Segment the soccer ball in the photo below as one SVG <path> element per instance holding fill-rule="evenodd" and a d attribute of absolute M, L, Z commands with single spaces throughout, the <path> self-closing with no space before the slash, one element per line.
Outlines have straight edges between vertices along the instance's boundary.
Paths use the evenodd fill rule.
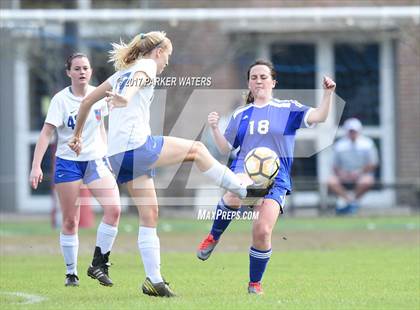
<path fill-rule="evenodd" d="M 280 161 L 276 153 L 272 150 L 266 147 L 259 147 L 251 150 L 246 156 L 244 162 L 244 167 L 246 172 L 254 182 L 255 185 L 259 187 L 265 187 L 269 186 L 277 175 L 280 167 Z"/>

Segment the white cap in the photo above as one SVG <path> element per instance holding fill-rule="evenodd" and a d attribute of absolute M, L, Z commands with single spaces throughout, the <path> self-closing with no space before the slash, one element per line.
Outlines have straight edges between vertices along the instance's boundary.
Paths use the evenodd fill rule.
<path fill-rule="evenodd" d="M 343 126 L 346 131 L 348 131 L 352 130 L 358 132 L 360 132 L 362 129 L 362 125 L 360 121 L 356 118 L 350 118 L 345 121 Z"/>

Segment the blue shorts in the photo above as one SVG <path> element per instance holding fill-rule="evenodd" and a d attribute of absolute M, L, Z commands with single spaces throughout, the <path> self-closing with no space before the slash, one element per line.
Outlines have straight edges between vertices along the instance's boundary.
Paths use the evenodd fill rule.
<path fill-rule="evenodd" d="M 84 184 L 87 184 L 93 181 L 101 178 L 105 176 L 112 175 L 110 168 L 107 161 L 105 157 L 101 159 L 96 160 L 84 161 L 76 161 L 63 159 L 59 157 L 56 157 L 54 183 L 56 184 L 66 182 L 70 182 L 82 179 Z"/>
<path fill-rule="evenodd" d="M 274 183 L 270 189 L 268 194 L 264 196 L 264 199 L 270 199 L 274 200 L 279 204 L 280 208 L 280 213 L 283 214 L 283 209 L 285 205 L 285 200 L 286 196 L 289 191 L 282 186 L 275 183 L 274 181 Z"/>
<path fill-rule="evenodd" d="M 116 176 L 117 183 L 120 184 L 128 182 L 140 176 L 145 175 L 152 177 L 155 175 L 155 169 L 150 168 L 158 159 L 162 149 L 164 140 L 162 136 L 148 136 L 146 142 L 141 146 L 135 149 L 113 155 L 109 157 L 109 160 L 113 171 Z"/>
<path fill-rule="evenodd" d="M 280 208 L 280 213 L 283 214 L 283 210 L 285 203 L 285 198 L 290 192 L 288 189 L 284 188 L 284 186 L 278 182 L 277 183 L 275 179 L 273 184 L 270 189 L 268 194 L 264 196 L 264 199 L 270 199 L 274 200 L 279 204 Z M 230 167 L 233 172 L 237 174 L 238 173 L 246 173 L 244 167 L 244 165 L 243 160 L 235 160 Z"/>

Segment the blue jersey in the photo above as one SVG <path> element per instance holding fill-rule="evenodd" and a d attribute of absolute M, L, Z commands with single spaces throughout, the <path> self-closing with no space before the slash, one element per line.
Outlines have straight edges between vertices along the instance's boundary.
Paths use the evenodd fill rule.
<path fill-rule="evenodd" d="M 307 122 L 308 112 L 311 108 L 301 104 L 294 100 L 283 100 L 273 99 L 263 106 L 258 106 L 251 104 L 245 106 L 237 109 L 232 116 L 224 135 L 227 140 L 233 149 L 240 148 L 236 159 L 232 162 L 231 169 L 237 173 L 244 171 L 244 160 L 249 151 L 257 147 L 267 147 L 276 152 L 280 160 L 280 169 L 275 181 L 276 184 L 284 188 L 288 191 L 292 189 L 290 176 L 293 159 L 296 129 L 310 127 Z"/>

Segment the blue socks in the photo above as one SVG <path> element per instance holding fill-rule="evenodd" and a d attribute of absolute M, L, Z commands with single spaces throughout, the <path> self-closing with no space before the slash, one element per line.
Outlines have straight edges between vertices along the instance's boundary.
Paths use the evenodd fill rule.
<path fill-rule="evenodd" d="M 260 282 L 262 278 L 268 262 L 270 258 L 272 253 L 272 249 L 266 250 L 259 250 L 252 247 L 251 246 L 249 253 L 250 263 L 249 274 L 250 278 L 250 282 Z"/>
<path fill-rule="evenodd" d="M 250 264 L 249 270 L 250 282 L 260 282 L 262 278 L 266 268 L 268 262 L 270 258 L 272 253 L 272 249 L 266 250 L 259 250 L 253 247 L 251 247 L 249 252 Z M 218 240 L 229 225 L 232 219 L 235 218 L 236 213 L 239 212 L 237 209 L 231 208 L 225 205 L 225 204 L 222 198 L 217 206 L 215 217 L 211 231 L 211 234 L 215 240 Z"/>
<path fill-rule="evenodd" d="M 216 210 L 215 217 L 211 231 L 212 236 L 215 240 L 219 240 L 219 239 L 222 234 L 226 229 L 238 211 L 237 209 L 231 208 L 225 205 L 225 204 L 222 198 L 218 204 Z"/>

